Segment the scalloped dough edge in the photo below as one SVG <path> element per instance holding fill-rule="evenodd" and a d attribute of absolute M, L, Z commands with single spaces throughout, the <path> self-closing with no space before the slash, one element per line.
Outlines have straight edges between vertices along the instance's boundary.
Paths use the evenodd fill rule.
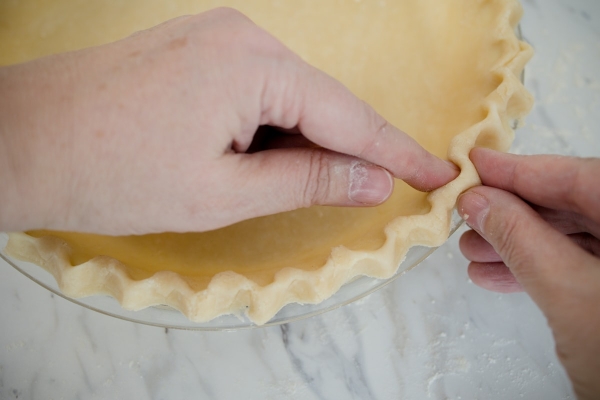
<path fill-rule="evenodd" d="M 522 15 L 522 8 L 517 0 L 509 0 L 499 17 L 501 24 L 497 29 L 497 39 L 507 50 L 491 72 L 500 78 L 500 85 L 483 101 L 487 117 L 454 137 L 448 151 L 448 158 L 461 168 L 460 176 L 445 186 L 429 194 L 430 212 L 424 215 L 399 217 L 390 222 L 385 230 L 386 240 L 383 246 L 375 251 L 352 251 L 342 246 L 334 248 L 326 264 L 318 270 L 307 271 L 287 267 L 278 272 L 271 284 L 260 286 L 242 275 L 229 271 L 216 274 L 205 290 L 195 292 L 179 274 L 169 271 L 161 271 L 146 279 L 138 281 L 130 279 L 123 264 L 109 257 L 101 256 L 75 267 L 70 264 L 68 244 L 61 239 L 50 237 L 35 238 L 23 233 L 10 233 L 5 251 L 9 256 L 39 265 L 52 274 L 65 295 L 76 298 L 94 295 L 109 295 L 117 299 L 124 309 L 137 310 L 156 305 L 167 305 L 180 311 L 193 322 L 205 322 L 225 314 L 239 314 L 244 311 L 248 318 L 257 325 L 265 324 L 284 306 L 291 303 L 316 304 L 332 296 L 344 284 L 361 275 L 382 279 L 390 278 L 398 271 L 409 249 L 414 246 L 438 247 L 448 239 L 451 222 L 451 215 L 459 195 L 469 188 L 481 183 L 469 156 L 469 151 L 477 145 L 507 151 L 514 137 L 511 122 L 522 119 L 532 107 L 533 100 L 519 79 L 525 65 L 533 55 L 533 48 L 516 36 L 515 30 Z"/>

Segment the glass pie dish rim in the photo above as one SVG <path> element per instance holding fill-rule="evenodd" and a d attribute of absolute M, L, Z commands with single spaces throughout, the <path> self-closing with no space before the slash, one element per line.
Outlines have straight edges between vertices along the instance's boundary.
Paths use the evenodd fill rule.
<path fill-rule="evenodd" d="M 334 310 L 363 298 L 387 285 L 425 260 L 438 248 L 436 247 L 413 246 L 408 252 L 406 257 L 394 275 L 386 279 L 381 279 L 364 276 L 360 276 L 344 285 L 328 299 L 316 304 L 304 304 L 294 303 L 286 305 L 269 321 L 261 325 L 256 325 L 243 315 L 224 315 L 207 322 L 199 323 L 190 320 L 177 310 L 167 306 L 154 306 L 135 311 L 123 309 L 117 300 L 107 295 L 96 295 L 79 298 L 72 298 L 62 293 L 53 275 L 41 267 L 32 263 L 17 260 L 5 254 L 4 250 L 0 251 L 0 258 L 31 280 L 52 293 L 78 305 L 105 315 L 135 323 L 171 329 L 206 331 L 227 331 L 275 326 L 308 318 Z M 449 237 L 462 225 L 463 221 L 455 210 L 452 215 L 452 222 Z M 8 234 L 0 232 L 0 248 L 3 250 L 8 240 Z"/>

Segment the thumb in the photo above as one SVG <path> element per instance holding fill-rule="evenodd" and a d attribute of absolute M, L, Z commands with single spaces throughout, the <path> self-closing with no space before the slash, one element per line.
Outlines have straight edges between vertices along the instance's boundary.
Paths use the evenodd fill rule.
<path fill-rule="evenodd" d="M 258 208 L 253 210 L 251 217 L 276 213 L 314 205 L 345 206 L 373 206 L 383 203 L 392 193 L 394 182 L 391 174 L 385 169 L 354 157 L 322 149 L 298 148 L 288 148 L 286 149 L 269 150 L 251 154 L 238 154 L 238 176 L 246 198 Z"/>
<path fill-rule="evenodd" d="M 591 277 L 599 272 L 593 266 L 595 259 L 553 228 L 522 200 L 511 193 L 495 188 L 481 186 L 469 190 L 459 198 L 458 205 L 459 212 L 471 227 L 490 243 L 523 287 L 550 319 L 554 310 L 579 302 L 586 302 L 585 295 L 591 293 L 586 290 L 595 291 L 588 283 Z"/>

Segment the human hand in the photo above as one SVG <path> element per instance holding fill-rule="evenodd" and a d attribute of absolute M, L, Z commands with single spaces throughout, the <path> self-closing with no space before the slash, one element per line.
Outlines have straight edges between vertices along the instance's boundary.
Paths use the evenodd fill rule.
<path fill-rule="evenodd" d="M 376 205 L 386 200 L 394 184 L 390 173 L 424 192 L 444 185 L 459 174 L 456 169 L 425 151 L 412 139 L 388 123 L 334 79 L 313 68 L 241 14 L 230 9 L 218 9 L 200 15 L 182 17 L 112 44 L 46 58 L 0 70 L 1 116 L 0 142 L 7 151 L 5 168 L 13 171 L 2 191 L 3 213 L 0 217 L 3 231 L 43 228 L 113 234 L 137 234 L 166 231 L 180 232 L 209 230 L 254 217 L 310 206 L 314 204 L 348 206 Z M 260 126 L 281 127 L 289 139 L 274 139 L 253 153 L 247 152 Z M 290 145 L 290 142 L 314 143 L 318 146 Z"/>
<path fill-rule="evenodd" d="M 470 155 L 480 175 L 483 185 L 469 190 L 459 198 L 458 207 L 460 213 L 474 231 L 468 231 L 461 237 L 460 248 L 470 262 L 468 273 L 474 283 L 487 289 L 505 293 L 525 290 L 545 314 L 554 335 L 557 353 L 571 379 L 577 396 L 582 399 L 600 398 L 600 278 L 600 187 L 597 182 L 600 171 L 600 159 L 581 159 L 556 156 L 519 156 L 500 153 L 485 149 L 474 149 Z"/>

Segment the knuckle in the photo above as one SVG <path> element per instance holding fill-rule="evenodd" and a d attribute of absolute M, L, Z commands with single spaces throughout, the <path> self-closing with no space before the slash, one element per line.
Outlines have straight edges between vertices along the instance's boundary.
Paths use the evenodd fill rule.
<path fill-rule="evenodd" d="M 382 137 L 384 137 L 390 128 L 389 122 L 381 116 L 371 107 L 367 104 L 363 102 L 363 106 L 365 107 L 367 115 L 368 130 L 372 133 L 368 135 L 367 134 L 365 142 L 362 146 L 362 150 L 357 154 L 361 157 L 372 153 L 377 150 L 375 149 L 382 144 Z"/>
<path fill-rule="evenodd" d="M 297 63 L 293 60 L 287 59 L 285 55 L 275 55 L 269 71 L 267 79 L 265 79 L 261 96 L 262 107 L 260 120 L 262 124 L 270 124 L 289 129 L 293 128 L 297 125 L 301 118 L 306 102 L 303 94 L 301 78 L 303 77 Z"/>
<path fill-rule="evenodd" d="M 195 33 L 200 37 L 202 42 L 206 45 L 216 45 L 227 48 L 231 53 L 235 48 L 242 49 L 260 43 L 256 37 L 256 32 L 262 31 L 251 19 L 236 9 L 225 7 L 219 7 L 194 16 L 194 25 Z"/>
<path fill-rule="evenodd" d="M 518 269 L 520 266 L 528 264 L 528 260 L 530 252 L 522 244 L 520 238 L 520 231 L 523 227 L 523 221 L 516 209 L 510 211 L 497 218 L 498 223 L 496 228 L 489 229 L 488 237 L 494 245 L 495 249 L 509 267 Z"/>
<path fill-rule="evenodd" d="M 227 7 L 221 7 L 211 11 L 215 18 L 227 21 L 226 25 L 229 32 L 234 34 L 234 42 L 243 47 L 246 47 L 253 52 L 257 52 L 277 54 L 283 53 L 286 48 L 282 43 L 269 33 L 258 26 L 247 16 L 241 12 L 235 9 Z M 233 30 L 232 25 L 235 27 Z"/>
<path fill-rule="evenodd" d="M 222 6 L 213 9 L 207 12 L 212 16 L 216 18 L 219 18 L 235 20 L 242 22 L 251 22 L 251 20 L 241 12 L 231 7 Z"/>
<path fill-rule="evenodd" d="M 308 167 L 304 180 L 303 190 L 299 200 L 300 204 L 297 205 L 300 207 L 308 207 L 313 205 L 324 204 L 326 203 L 330 192 L 330 173 L 329 164 L 324 153 L 320 151 L 313 151 L 310 156 Z"/>
<path fill-rule="evenodd" d="M 600 168 L 600 159 L 581 159 L 580 167 L 575 170 L 575 174 L 569 185 L 570 201 L 572 208 L 576 210 L 579 214 L 587 216 L 596 221 L 600 221 L 600 213 L 596 205 L 600 200 L 600 191 L 599 187 L 596 183 L 597 179 L 597 172 Z"/>
<path fill-rule="evenodd" d="M 566 181 L 567 184 L 565 190 L 566 197 L 566 201 L 568 205 L 571 209 L 577 210 L 578 212 L 582 211 L 578 200 L 585 197 L 585 193 L 582 193 L 582 190 L 587 190 L 586 183 L 586 178 L 583 168 L 576 168 L 571 171 L 570 177 Z"/>

